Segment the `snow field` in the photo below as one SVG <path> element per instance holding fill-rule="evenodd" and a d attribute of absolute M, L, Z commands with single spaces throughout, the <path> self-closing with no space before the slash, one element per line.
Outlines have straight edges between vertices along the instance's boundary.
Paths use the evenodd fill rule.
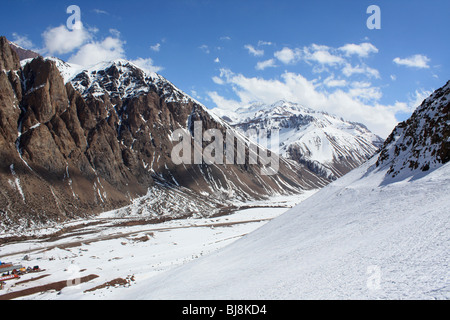
<path fill-rule="evenodd" d="M 448 253 L 450 241 L 449 225 L 450 185 L 449 181 L 450 165 L 446 165 L 419 179 L 411 179 L 383 186 L 384 171 L 368 170 L 377 159 L 372 160 L 315 194 L 294 208 L 245 237 L 212 254 L 147 280 L 131 288 L 125 299 L 219 299 L 223 300 L 308 299 L 450 299 L 450 261 Z"/>
<path fill-rule="evenodd" d="M 60 292 L 51 291 L 18 298 L 23 299 L 49 300 L 54 299 L 113 299 L 124 294 L 134 286 L 168 270 L 217 251 L 262 226 L 269 220 L 285 212 L 289 207 L 262 208 L 258 207 L 238 211 L 231 215 L 216 218 L 175 220 L 155 225 L 142 225 L 127 227 L 108 227 L 108 220 L 113 219 L 113 212 L 106 213 L 107 219 L 100 215 L 99 220 L 105 219 L 105 223 L 95 226 L 88 226 L 72 235 L 55 241 L 43 241 L 33 240 L 0 246 L 0 260 L 18 262 L 25 266 L 39 265 L 43 272 L 24 275 L 21 279 L 8 282 L 6 289 L 0 291 L 0 295 L 29 288 L 64 280 L 69 280 L 72 285 L 65 288 Z M 301 201 L 315 192 L 313 191 L 297 197 L 278 197 L 265 202 L 248 203 L 249 206 L 289 206 Z M 85 291 L 117 278 L 129 279 L 134 278 L 129 288 L 106 288 L 89 292 Z M 92 274 L 100 276 L 86 283 L 77 284 L 77 279 Z M 18 282 L 44 276 L 43 278 L 13 286 Z M 29 260 L 23 260 L 26 255 Z"/>

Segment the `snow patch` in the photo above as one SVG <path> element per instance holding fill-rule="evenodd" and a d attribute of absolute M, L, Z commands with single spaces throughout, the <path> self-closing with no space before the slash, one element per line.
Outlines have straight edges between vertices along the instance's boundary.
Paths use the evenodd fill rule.
<path fill-rule="evenodd" d="M 22 198 L 24 203 L 25 203 L 25 196 L 20 183 L 20 180 L 14 169 L 14 164 L 11 164 L 10 167 L 11 174 L 14 176 L 14 182 L 16 187 Z"/>

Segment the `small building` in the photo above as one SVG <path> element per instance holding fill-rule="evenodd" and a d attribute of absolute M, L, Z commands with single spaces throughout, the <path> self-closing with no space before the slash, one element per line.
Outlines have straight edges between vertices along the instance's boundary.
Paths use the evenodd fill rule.
<path fill-rule="evenodd" d="M 8 273 L 15 270 L 19 270 L 23 268 L 23 266 L 21 265 L 15 265 L 11 263 L 5 263 L 1 265 L 0 266 L 0 275 L 3 274 Z"/>

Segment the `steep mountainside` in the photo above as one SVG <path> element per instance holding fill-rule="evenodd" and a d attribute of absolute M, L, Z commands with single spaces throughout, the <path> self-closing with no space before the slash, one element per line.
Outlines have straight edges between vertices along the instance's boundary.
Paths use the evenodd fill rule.
<path fill-rule="evenodd" d="M 86 70 L 59 60 L 39 57 L 33 60 L 25 60 L 21 67 L 18 55 L 4 38 L 0 39 L 0 181 L 2 186 L 0 196 L 0 213 L 3 227 L 8 228 L 19 223 L 23 225 L 40 224 L 93 214 L 125 206 L 142 197 L 142 212 L 148 217 L 168 216 L 172 218 L 183 216 L 205 216 L 214 214 L 231 202 L 242 201 L 278 194 L 298 193 L 306 189 L 322 187 L 330 182 L 300 165 L 284 159 L 279 159 L 279 169 L 275 175 L 264 175 L 261 163 L 227 164 L 174 164 L 171 158 L 172 149 L 178 142 L 173 140 L 172 133 L 179 128 L 195 137 L 195 121 L 201 123 L 203 130 L 218 128 L 224 135 L 231 127 L 161 76 L 145 72 L 128 61 L 120 60 L 102 64 Z M 233 130 L 237 140 L 247 144 L 245 151 L 247 160 L 254 144 Z M 191 151 L 208 146 L 209 142 L 195 144 L 191 138 Z M 177 205 L 178 211 L 171 208 L 171 204 Z"/>
<path fill-rule="evenodd" d="M 360 123 L 350 122 L 324 112 L 317 111 L 292 103 L 284 101 L 280 101 L 270 105 L 260 104 L 254 104 L 246 108 L 241 108 L 233 112 L 214 109 L 213 111 L 228 121 L 237 129 L 245 132 L 251 129 L 269 131 L 273 129 L 280 130 L 280 142 L 279 153 L 286 158 L 294 160 L 306 166 L 311 170 L 325 178 L 335 180 L 363 163 L 376 152 L 383 142 L 381 138 L 374 134 Z M 273 149 L 278 149 L 278 146 L 272 146 Z"/>
<path fill-rule="evenodd" d="M 408 120 L 399 124 L 388 138 L 383 146 L 377 166 L 383 167 L 388 166 L 389 168 L 388 174 L 394 178 L 398 176 L 402 177 L 411 175 L 417 172 L 426 172 L 436 168 L 450 161 L 450 80 L 445 86 L 437 90 L 428 98 L 422 103 Z"/>
<path fill-rule="evenodd" d="M 18 56 L 21 61 L 23 60 L 36 58 L 40 56 L 39 54 L 31 50 L 26 49 L 20 46 L 13 42 L 10 42 L 9 40 L 9 44 L 12 49 L 16 52 Z"/>
<path fill-rule="evenodd" d="M 142 282 L 121 295 L 120 299 L 219 299 L 223 300 L 308 299 L 430 299 L 450 299 L 448 275 L 449 256 L 448 209 L 450 205 L 450 174 L 448 134 L 449 116 L 448 83 L 423 103 L 408 121 L 398 126 L 379 154 L 348 174 L 327 186 L 291 210 L 222 250 Z M 411 173 L 421 172 L 411 180 Z M 392 174 L 396 174 L 396 179 L 392 181 Z"/>

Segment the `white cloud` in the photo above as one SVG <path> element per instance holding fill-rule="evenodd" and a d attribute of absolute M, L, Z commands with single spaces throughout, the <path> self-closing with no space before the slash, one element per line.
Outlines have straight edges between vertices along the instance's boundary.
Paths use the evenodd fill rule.
<path fill-rule="evenodd" d="M 287 64 L 291 64 L 297 62 L 301 56 L 301 52 L 300 49 L 297 49 L 293 50 L 287 47 L 284 47 L 283 49 L 274 53 L 274 55 L 278 60 L 287 65 Z"/>
<path fill-rule="evenodd" d="M 156 52 L 159 52 L 161 47 L 161 44 L 159 43 L 156 44 L 150 47 L 151 49 L 152 50 Z"/>
<path fill-rule="evenodd" d="M 343 87 L 347 86 L 347 81 L 342 79 L 340 80 L 331 80 L 325 83 L 328 87 Z"/>
<path fill-rule="evenodd" d="M 112 28 L 110 29 L 109 30 L 109 31 L 113 37 L 118 38 L 120 38 L 121 34 L 119 30 Z"/>
<path fill-rule="evenodd" d="M 107 37 L 101 41 L 92 41 L 81 46 L 79 50 L 69 58 L 68 62 L 88 67 L 101 62 L 119 59 L 127 59 L 124 47 L 126 42 L 119 38 L 120 32 L 114 32 L 111 29 L 112 36 Z M 163 68 L 159 66 L 155 66 L 153 60 L 150 58 L 144 58 L 138 57 L 138 58 L 130 61 L 142 69 L 149 72 L 160 72 Z"/>
<path fill-rule="evenodd" d="M 347 86 L 347 81 L 343 79 L 336 79 L 335 80 L 334 75 L 332 75 L 330 76 L 324 80 L 324 85 L 330 88 L 339 87 L 343 87 Z"/>
<path fill-rule="evenodd" d="M 322 68 L 320 72 L 324 70 L 323 67 L 326 66 L 334 66 L 342 64 L 345 62 L 345 59 L 338 55 L 331 52 L 333 49 L 327 46 L 321 45 L 314 44 L 301 48 L 297 48 L 293 49 L 286 47 L 279 51 L 275 52 L 274 56 L 279 60 L 285 64 L 293 64 L 301 60 L 302 60 L 308 63 L 318 63 Z M 318 69 L 314 69 L 317 71 Z"/>
<path fill-rule="evenodd" d="M 201 97 L 196 90 L 192 89 L 191 90 L 191 96 L 196 99 L 199 100 L 201 99 Z"/>
<path fill-rule="evenodd" d="M 43 50 L 44 53 L 56 53 L 61 54 L 73 52 L 67 62 L 87 67 L 94 65 L 101 62 L 110 61 L 120 59 L 127 59 L 124 46 L 126 42 L 122 40 L 120 31 L 116 29 L 109 29 L 110 36 L 105 37 L 101 40 L 94 40 L 94 34 L 98 32 L 98 29 L 94 28 L 85 29 L 80 22 L 77 28 L 70 32 L 63 24 L 59 27 L 46 30 L 42 35 L 46 46 Z M 130 61 L 144 70 L 151 72 L 160 72 L 163 68 L 159 66 L 155 66 L 153 61 L 150 57 L 146 58 L 138 58 Z"/>
<path fill-rule="evenodd" d="M 260 57 L 264 55 L 264 50 L 256 49 L 252 46 L 252 45 L 248 44 L 244 46 L 249 52 L 249 54 L 251 54 L 257 57 Z"/>
<path fill-rule="evenodd" d="M 308 61 L 316 62 L 322 65 L 330 65 L 330 66 L 343 63 L 346 61 L 342 57 L 333 54 L 329 52 L 331 50 L 328 46 L 312 44 L 311 46 L 303 48 L 303 60 Z"/>
<path fill-rule="evenodd" d="M 101 41 L 93 41 L 84 45 L 73 55 L 69 59 L 70 63 L 78 64 L 84 66 L 89 66 L 104 61 L 109 61 L 117 59 L 125 59 L 125 51 L 123 45 L 126 43 L 118 38 L 116 38 L 110 36 Z"/>
<path fill-rule="evenodd" d="M 220 106 L 221 109 L 226 110 L 235 110 L 240 104 L 238 101 L 232 100 L 227 99 L 221 96 L 215 91 L 211 92 L 207 92 L 208 97 L 218 106 Z"/>
<path fill-rule="evenodd" d="M 217 84 L 222 85 L 225 83 L 220 77 L 215 76 L 213 77 L 212 78 L 213 82 Z"/>
<path fill-rule="evenodd" d="M 348 63 L 347 62 L 342 70 L 342 73 L 348 77 L 349 77 L 355 74 L 361 74 L 378 79 L 380 78 L 380 74 L 378 70 L 369 67 L 365 65 L 358 65 L 354 67 L 350 64 Z"/>
<path fill-rule="evenodd" d="M 421 68 L 429 68 L 428 62 L 429 64 L 430 60 L 430 59 L 424 55 L 418 54 L 411 56 L 403 59 L 398 57 L 393 60 L 393 62 L 399 65 L 403 65 L 408 67 Z"/>
<path fill-rule="evenodd" d="M 409 95 L 406 102 L 399 102 L 397 101 L 391 109 L 391 111 L 407 113 L 408 114 L 414 112 L 417 108 L 417 107 L 421 105 L 424 100 L 432 94 L 432 92 L 431 91 L 423 90 L 416 90 L 413 94 L 409 94 Z"/>
<path fill-rule="evenodd" d="M 429 97 L 432 93 L 431 91 L 423 90 L 416 90 L 414 94 L 410 95 L 408 104 L 408 108 L 407 112 L 411 112 L 415 111 L 416 108 L 421 105 L 424 100 Z"/>
<path fill-rule="evenodd" d="M 202 45 L 198 48 L 200 49 L 206 53 L 207 54 L 211 53 L 210 52 L 209 46 L 205 44 Z"/>
<path fill-rule="evenodd" d="M 257 63 L 256 68 L 258 70 L 263 70 L 269 67 L 276 67 L 274 59 L 268 59 L 270 60 L 262 61 Z"/>
<path fill-rule="evenodd" d="M 360 57 L 367 57 L 372 53 L 378 53 L 379 51 L 375 46 L 370 43 L 364 42 L 366 43 L 356 44 L 346 44 L 338 49 L 344 52 L 346 56 L 356 55 Z"/>
<path fill-rule="evenodd" d="M 224 84 L 230 86 L 238 99 L 231 100 L 222 96 L 216 92 L 210 93 L 209 97 L 219 108 L 234 110 L 239 107 L 245 106 L 255 101 L 261 101 L 267 103 L 271 103 L 282 99 L 291 101 L 318 110 L 328 112 L 352 121 L 364 123 L 374 132 L 383 137 L 387 137 L 398 122 L 395 115 L 398 112 L 407 110 L 408 104 L 397 102 L 393 105 L 383 105 L 378 102 L 382 95 L 380 88 L 374 87 L 368 82 L 354 82 L 346 89 L 342 86 L 347 82 L 331 78 L 327 82 L 333 84 L 332 80 L 341 81 L 333 83 L 341 86 L 330 86 L 330 91 L 324 89 L 323 85 L 315 80 L 309 80 L 300 74 L 289 72 L 284 72 L 279 79 L 265 79 L 258 77 L 247 77 L 241 74 L 234 74 L 230 69 L 222 69 L 220 77 Z"/>
<path fill-rule="evenodd" d="M 73 30 L 69 30 L 63 25 L 54 28 L 48 29 L 42 34 L 45 46 L 45 51 L 51 54 L 64 54 L 69 53 L 80 47 L 92 38 L 92 35 L 84 27 L 81 22 L 77 22 L 78 25 Z"/>
<path fill-rule="evenodd" d="M 380 99 L 381 99 L 382 95 L 380 88 L 375 87 L 371 87 L 369 82 L 369 86 L 364 86 L 356 85 L 350 89 L 349 89 L 348 93 L 351 97 L 360 101 L 369 102 L 375 102 Z"/>
<path fill-rule="evenodd" d="M 397 79 L 396 75 L 390 75 L 391 80 L 394 81 Z"/>
<path fill-rule="evenodd" d="M 371 87 L 372 84 L 370 82 L 366 81 L 353 81 L 351 84 L 352 87 L 355 88 L 367 88 Z"/>
<path fill-rule="evenodd" d="M 29 49 L 30 50 L 34 48 L 34 46 L 31 40 L 29 40 L 27 36 L 23 36 L 18 34 L 14 32 L 12 35 L 13 37 L 12 42 L 25 49 Z"/>
<path fill-rule="evenodd" d="M 218 56 L 214 61 L 216 63 L 220 63 L 220 60 Z"/>
<path fill-rule="evenodd" d="M 163 68 L 158 66 L 156 66 L 153 64 L 153 60 L 150 58 L 139 58 L 135 60 L 131 60 L 131 62 L 135 64 L 142 69 L 149 72 L 154 72 L 156 73 L 162 70 L 163 70 Z"/>
<path fill-rule="evenodd" d="M 220 40 L 226 41 L 230 41 L 231 39 L 231 37 L 227 36 L 224 36 L 220 37 Z"/>
<path fill-rule="evenodd" d="M 315 61 L 321 64 L 330 65 L 340 64 L 344 62 L 344 59 L 338 56 L 332 54 L 327 51 L 319 50 L 321 51 L 316 51 L 306 56 L 305 59 Z"/>

